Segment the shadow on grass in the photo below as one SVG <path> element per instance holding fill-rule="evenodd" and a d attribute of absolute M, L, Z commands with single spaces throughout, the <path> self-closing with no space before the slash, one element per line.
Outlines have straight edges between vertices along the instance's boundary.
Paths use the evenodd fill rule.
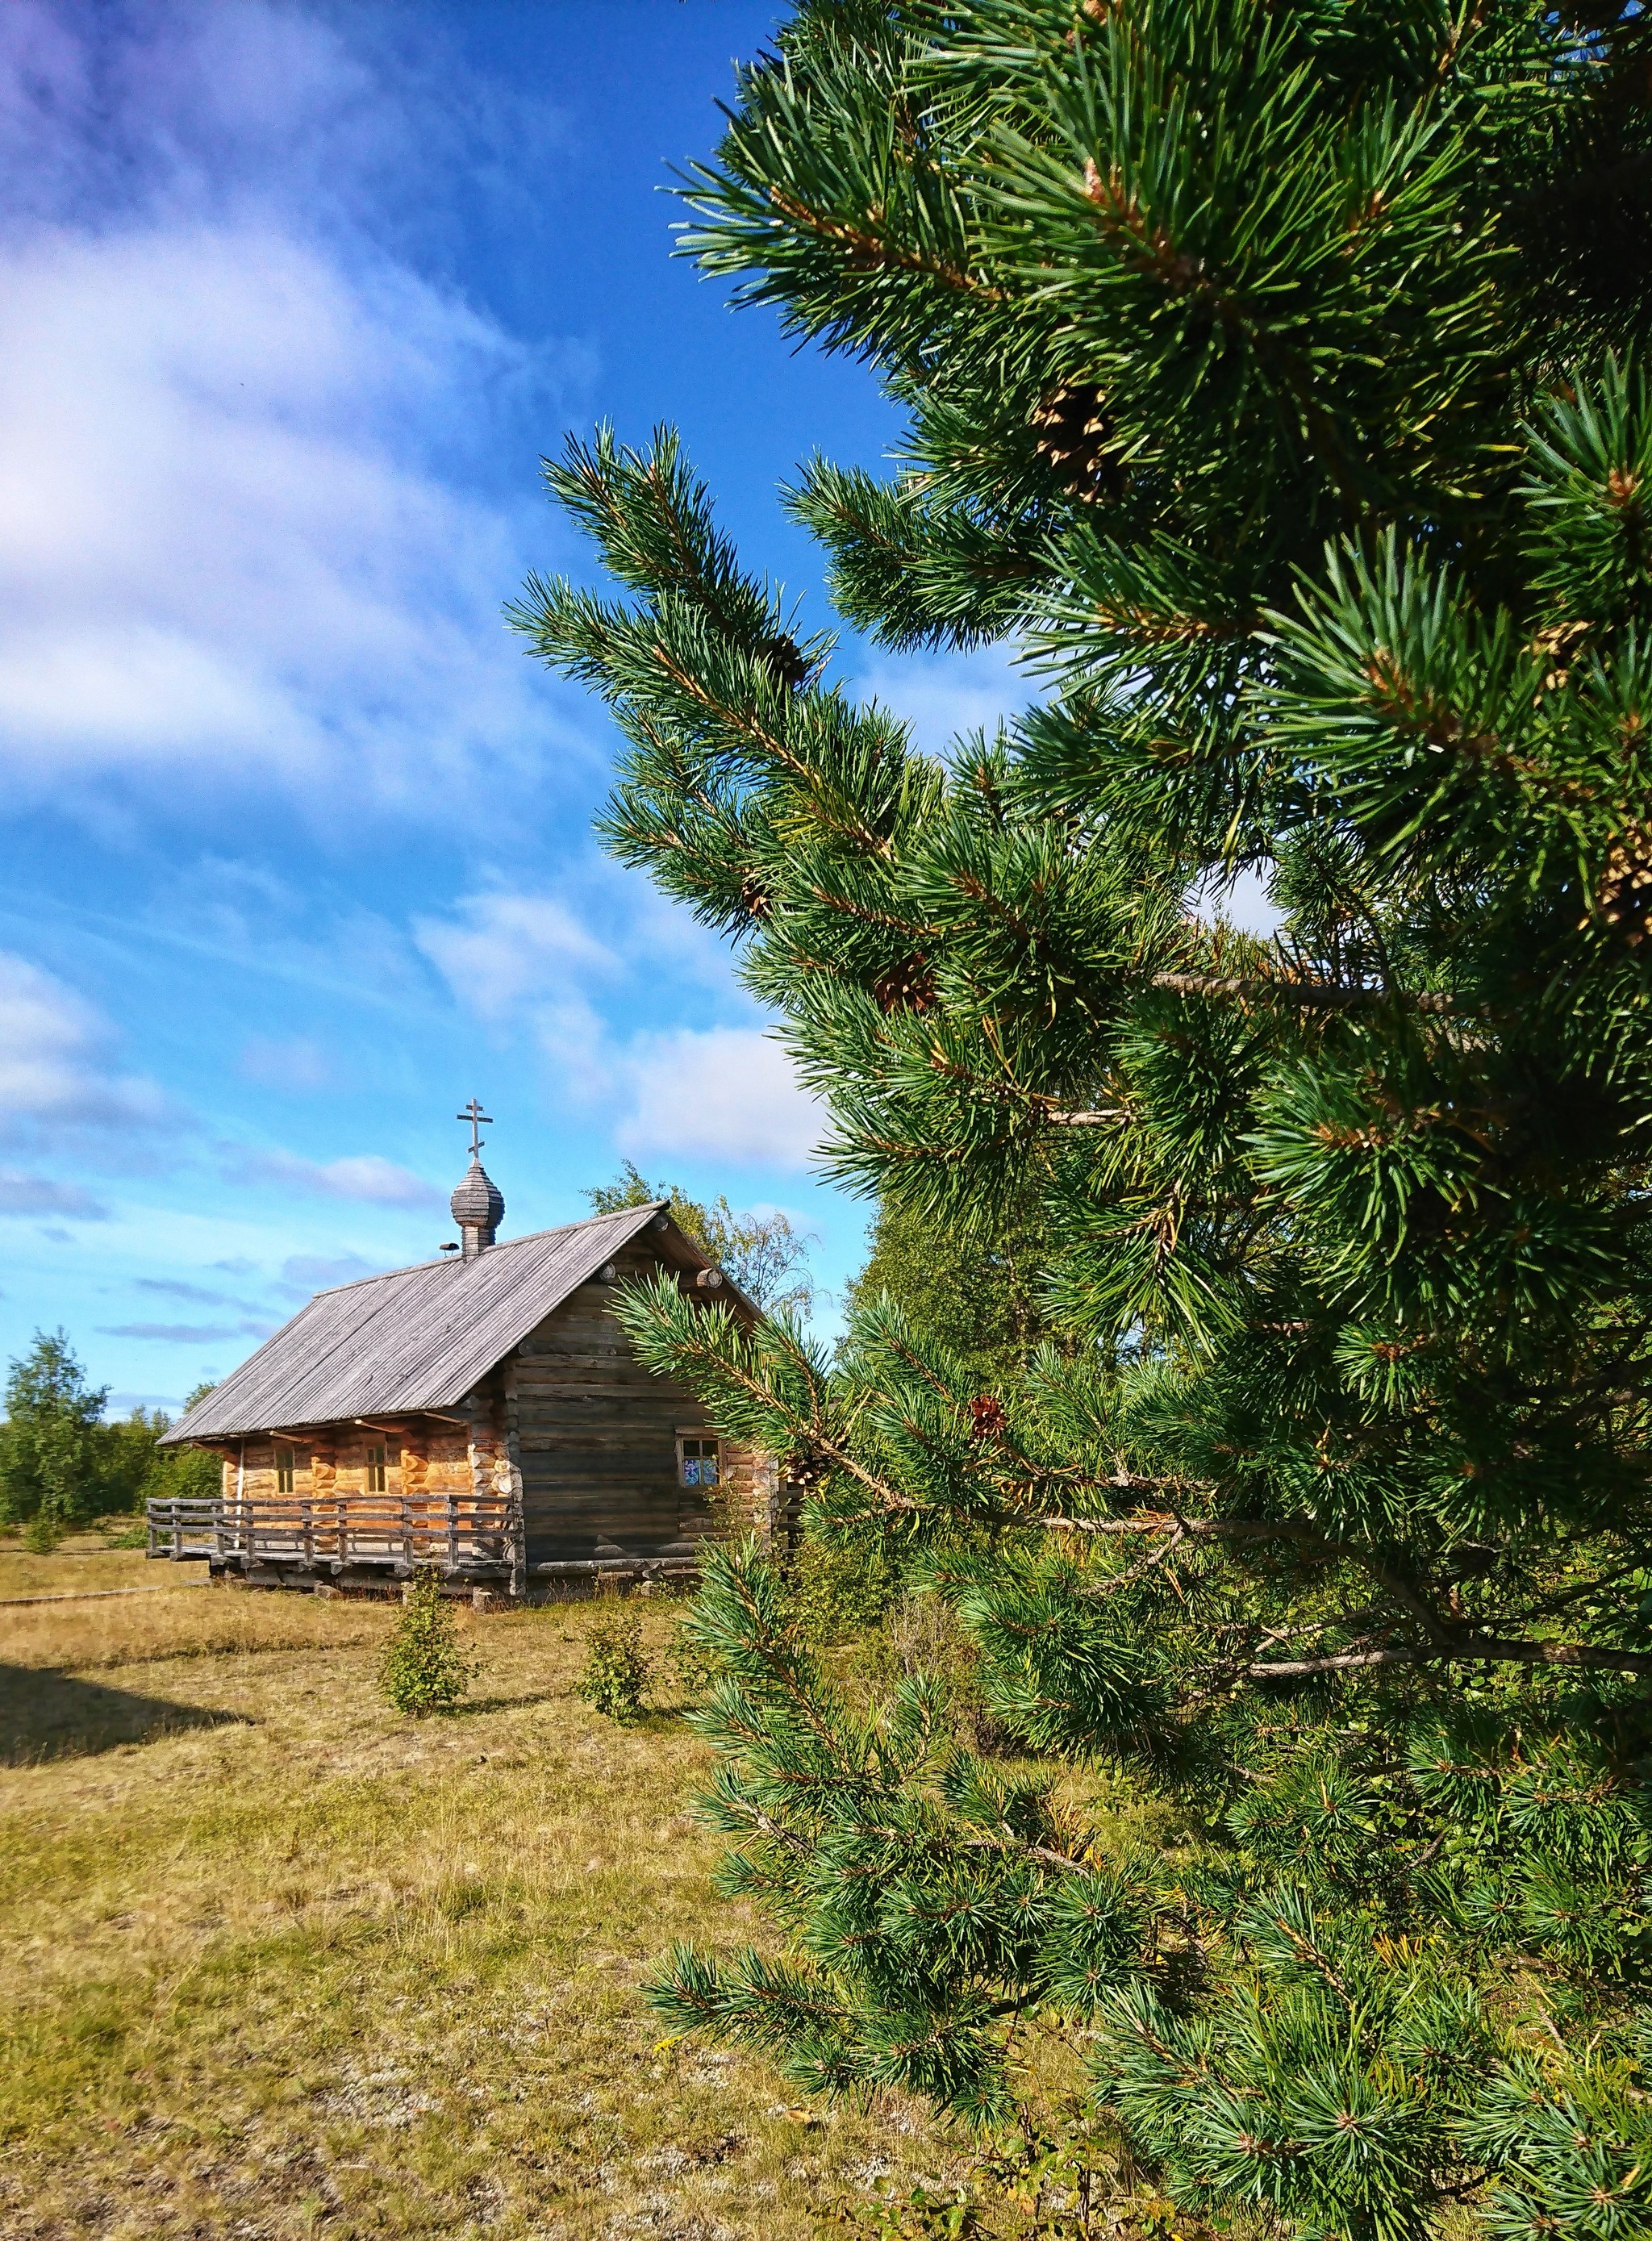
<path fill-rule="evenodd" d="M 541 1691 L 510 1696 L 483 1696 L 467 1697 L 444 1710 L 442 1717 L 457 1718 L 516 1709 L 553 1702 L 558 1700 L 556 1691 Z"/>
<path fill-rule="evenodd" d="M 154 1698 L 76 1678 L 58 1671 L 0 1665 L 0 1767 L 17 1768 L 50 1760 L 93 1756 L 122 1746 L 147 1742 L 169 1733 L 243 1723 L 240 1715 Z"/>

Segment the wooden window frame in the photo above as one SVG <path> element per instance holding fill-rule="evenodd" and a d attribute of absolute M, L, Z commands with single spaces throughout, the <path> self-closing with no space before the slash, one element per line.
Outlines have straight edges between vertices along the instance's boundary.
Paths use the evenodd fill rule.
<path fill-rule="evenodd" d="M 291 1498 L 297 1492 L 298 1450 L 294 1443 L 277 1442 L 274 1445 L 275 1491 L 278 1498 Z"/>
<path fill-rule="evenodd" d="M 679 1428 L 676 1435 L 677 1478 L 679 1490 L 702 1494 L 720 1489 L 725 1482 L 724 1442 L 713 1432 L 702 1427 Z M 692 1480 L 686 1475 L 691 1459 L 697 1466 L 704 1462 L 709 1448 L 715 1475 L 709 1482 L 702 1481 L 698 1475 Z M 687 1452 L 691 1446 L 696 1451 L 692 1458 Z"/>
<path fill-rule="evenodd" d="M 389 1490 L 389 1474 L 391 1468 L 390 1442 L 386 1440 L 367 1445 L 364 1475 L 365 1492 L 382 1495 Z"/>

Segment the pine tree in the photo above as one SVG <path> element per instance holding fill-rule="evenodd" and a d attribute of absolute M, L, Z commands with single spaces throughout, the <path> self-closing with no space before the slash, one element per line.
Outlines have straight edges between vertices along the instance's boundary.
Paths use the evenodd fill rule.
<path fill-rule="evenodd" d="M 721 1676 L 698 1716 L 725 1756 L 709 1809 L 734 1841 L 729 1884 L 768 1903 L 790 1937 L 787 1957 L 676 1955 L 658 1991 L 667 2014 L 758 2046 L 820 2090 L 899 2083 L 988 2123 L 1013 2104 L 1017 2026 L 1072 2028 L 1103 2098 L 1184 2203 L 1268 2211 L 1294 2233 L 1396 2241 L 1474 2213 L 1498 2235 L 1625 2237 L 1652 2230 L 1652 2030 L 1648 2016 L 1652 1529 L 1647 1464 L 1652 915 L 1652 401 L 1647 382 L 1652 19 L 1634 6 L 1440 0 L 808 0 L 742 79 L 718 160 L 692 175 L 689 251 L 803 337 L 871 365 L 909 420 L 893 478 L 813 462 L 788 499 L 825 547 L 840 613 L 889 650 L 1010 642 L 1048 692 L 1015 726 L 926 759 L 894 717 L 833 681 L 833 643 L 740 565 L 670 431 L 633 452 L 605 431 L 546 472 L 626 598 L 532 580 L 516 617 L 544 658 L 604 695 L 629 744 L 603 826 L 610 848 L 729 936 L 833 1117 L 833 1165 L 846 1184 L 965 1239 L 1031 1194 L 1050 1242 L 1043 1308 L 1064 1341 L 992 1393 L 886 1301 L 862 1300 L 835 1361 L 782 1321 L 750 1333 L 662 1285 L 625 1309 L 645 1354 L 697 1386 L 722 1428 L 786 1454 L 823 1533 L 884 1535 L 970 1629 L 994 1709 L 1031 1755 L 1019 1770 L 972 1756 L 921 1681 L 870 1717 L 843 1699 L 795 1635 L 778 1578 L 752 1550 L 714 1561 L 694 1622 Z M 1115 1856 L 1084 1817 L 1085 1770 L 1119 1764 L 1174 1802 L 1183 1837 L 1164 1855 Z M 1242 870 L 1267 883 L 1278 933 L 1236 934 L 1196 902 Z"/>
<path fill-rule="evenodd" d="M 1018 1375 L 1047 1330 L 1037 1285 L 1049 1245 L 1033 1211 L 1011 1214 L 987 1234 L 966 1235 L 894 1201 L 880 1206 L 867 1261 L 846 1289 L 848 1313 L 886 1296 L 903 1310 L 913 1328 L 944 1348 L 983 1388 Z"/>

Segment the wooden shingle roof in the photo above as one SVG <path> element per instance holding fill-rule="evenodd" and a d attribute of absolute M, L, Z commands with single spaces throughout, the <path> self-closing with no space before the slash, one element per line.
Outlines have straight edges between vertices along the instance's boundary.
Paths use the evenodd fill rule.
<path fill-rule="evenodd" d="M 453 1407 L 547 1314 L 666 1210 L 665 1201 L 490 1246 L 476 1258 L 447 1257 L 352 1282 L 319 1294 L 163 1435 L 164 1443 L 234 1438 L 266 1431 Z M 701 1250 L 668 1221 L 659 1238 L 670 1258 L 694 1269 L 709 1266 Z"/>

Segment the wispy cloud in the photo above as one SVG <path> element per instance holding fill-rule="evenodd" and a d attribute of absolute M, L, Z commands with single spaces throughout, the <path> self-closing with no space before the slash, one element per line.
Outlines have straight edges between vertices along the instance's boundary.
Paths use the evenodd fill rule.
<path fill-rule="evenodd" d="M 280 1289 L 306 1298 L 316 1291 L 344 1284 L 378 1272 L 375 1264 L 353 1253 L 337 1256 L 291 1255 L 282 1264 Z"/>
<path fill-rule="evenodd" d="M 0 1215 L 23 1217 L 51 1214 L 64 1220 L 103 1222 L 110 1218 L 108 1207 L 79 1185 L 63 1183 L 38 1174 L 8 1168 L 0 1170 Z"/>
<path fill-rule="evenodd" d="M 247 1321 L 233 1324 L 191 1325 L 151 1322 L 138 1322 L 98 1327 L 102 1335 L 178 1345 L 194 1345 L 217 1342 L 241 1336 L 264 1338 L 277 1327 L 268 1322 Z"/>
<path fill-rule="evenodd" d="M 193 1305 L 232 1308 L 245 1315 L 256 1311 L 245 1303 L 229 1295 L 195 1285 L 182 1280 L 141 1277 L 135 1280 L 135 1288 L 181 1301 Z"/>
<path fill-rule="evenodd" d="M 34 1134 L 49 1124 L 54 1131 L 130 1133 L 153 1128 L 169 1116 L 167 1099 L 151 1080 L 122 1069 L 113 1054 L 114 1032 L 96 1008 L 59 979 L 16 953 L 0 951 L 0 1128 L 13 1136 Z M 65 1206 L 57 1209 L 68 1214 L 79 1209 Z"/>
<path fill-rule="evenodd" d="M 247 1039 L 237 1063 L 243 1077 L 260 1087 L 284 1092 L 316 1092 L 331 1086 L 334 1071 L 325 1052 L 313 1038 L 302 1035 L 278 1038 L 255 1034 Z"/>
<path fill-rule="evenodd" d="M 964 655 L 944 652 L 879 660 L 853 685 L 859 699 L 876 699 L 910 724 L 914 744 L 926 753 L 945 757 L 959 735 L 980 729 L 988 734 L 1038 697 L 1033 682 L 1014 668 L 1010 649 L 991 646 Z"/>
<path fill-rule="evenodd" d="M 559 1094 L 580 1104 L 595 1105 L 613 1087 L 612 1034 L 596 999 L 599 993 L 611 996 L 625 980 L 632 967 L 623 949 L 602 939 L 567 900 L 547 894 L 498 890 L 461 897 L 448 917 L 425 916 L 414 920 L 414 938 L 421 952 L 440 973 L 458 1007 L 497 1032 L 524 1026 L 554 1069 Z"/>
<path fill-rule="evenodd" d="M 387 1207 L 428 1207 L 442 1204 L 444 1194 L 423 1178 L 378 1154 L 348 1155 L 322 1163 L 284 1150 L 225 1146 L 224 1180 L 239 1186 L 273 1186 Z"/>
<path fill-rule="evenodd" d="M 413 921 L 416 945 L 442 974 L 457 1002 L 484 1019 L 498 1020 L 527 1005 L 556 1001 L 573 975 L 613 975 L 620 960 L 575 914 L 566 903 L 552 896 L 498 891 L 462 897 L 449 917 L 421 916 Z"/>

